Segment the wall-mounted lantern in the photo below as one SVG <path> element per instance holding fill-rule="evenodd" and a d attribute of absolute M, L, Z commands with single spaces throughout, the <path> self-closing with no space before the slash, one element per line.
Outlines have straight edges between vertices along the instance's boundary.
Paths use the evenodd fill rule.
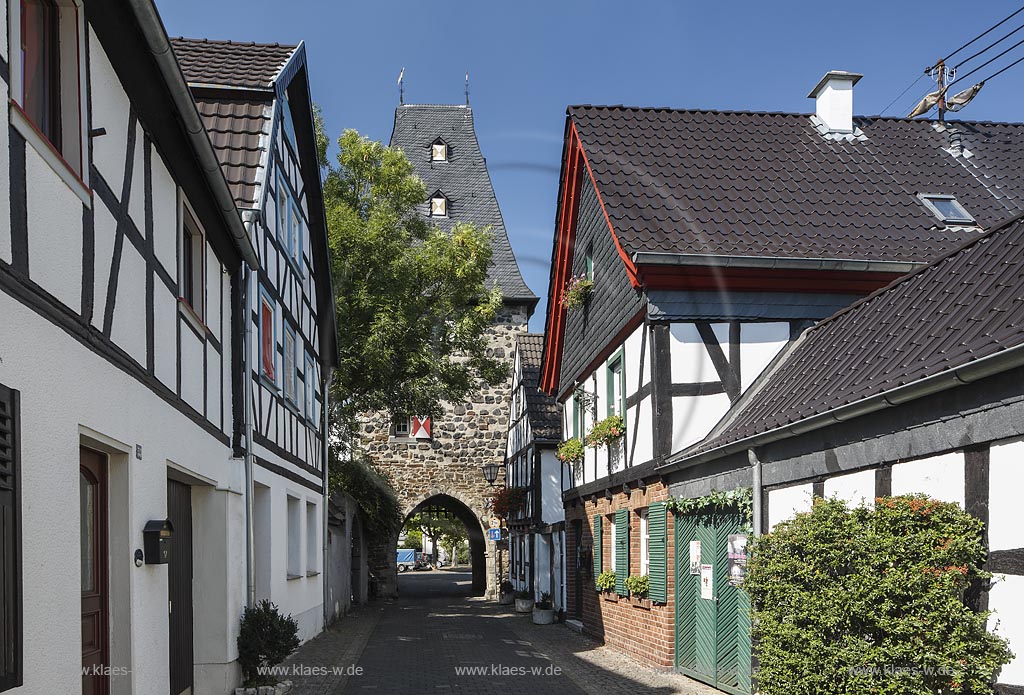
<path fill-rule="evenodd" d="M 145 564 L 167 564 L 170 558 L 171 548 L 171 541 L 174 529 L 169 519 L 151 520 L 147 522 L 143 530 L 144 538 Z"/>
<path fill-rule="evenodd" d="M 490 486 L 494 485 L 497 478 L 499 468 L 498 464 L 490 463 L 482 466 L 482 470 L 485 480 Z"/>

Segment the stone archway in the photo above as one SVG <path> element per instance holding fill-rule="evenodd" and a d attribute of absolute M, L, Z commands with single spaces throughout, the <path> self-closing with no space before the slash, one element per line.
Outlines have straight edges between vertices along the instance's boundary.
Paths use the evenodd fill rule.
<path fill-rule="evenodd" d="M 485 531 L 480 519 L 483 510 L 474 510 L 455 493 L 433 491 L 425 496 L 404 514 L 404 520 L 428 507 L 439 507 L 448 511 L 466 527 L 473 582 L 472 586 L 474 595 L 488 595 L 489 584 L 494 584 L 493 568 L 488 561 L 490 557 L 486 550 Z"/>

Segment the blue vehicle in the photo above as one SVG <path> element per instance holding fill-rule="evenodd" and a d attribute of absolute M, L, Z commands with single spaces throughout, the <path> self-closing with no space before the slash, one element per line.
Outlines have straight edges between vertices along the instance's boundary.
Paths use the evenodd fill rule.
<path fill-rule="evenodd" d="M 413 549 L 397 549 L 397 566 L 398 572 L 405 572 L 411 569 L 413 569 L 416 563 L 416 551 Z"/>

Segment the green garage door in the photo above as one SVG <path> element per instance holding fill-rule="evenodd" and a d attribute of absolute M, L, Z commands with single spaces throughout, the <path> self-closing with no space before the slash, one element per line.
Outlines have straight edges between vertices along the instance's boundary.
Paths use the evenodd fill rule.
<path fill-rule="evenodd" d="M 740 514 L 713 513 L 679 515 L 675 522 L 676 584 L 675 622 L 676 628 L 676 667 L 681 672 L 730 693 L 745 695 L 750 694 L 751 656 L 749 603 L 746 593 L 729 583 L 729 536 L 741 534 L 743 520 Z M 691 543 L 695 541 L 701 543 L 696 573 L 691 572 Z M 703 579 L 708 579 L 708 588 L 702 588 Z"/>

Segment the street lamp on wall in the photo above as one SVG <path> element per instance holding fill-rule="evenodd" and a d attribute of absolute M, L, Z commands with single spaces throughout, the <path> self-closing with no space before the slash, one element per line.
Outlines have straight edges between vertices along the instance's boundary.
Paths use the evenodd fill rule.
<path fill-rule="evenodd" d="M 498 474 L 499 466 L 496 464 L 491 463 L 482 466 L 482 470 L 485 480 L 490 486 L 494 486 Z"/>

